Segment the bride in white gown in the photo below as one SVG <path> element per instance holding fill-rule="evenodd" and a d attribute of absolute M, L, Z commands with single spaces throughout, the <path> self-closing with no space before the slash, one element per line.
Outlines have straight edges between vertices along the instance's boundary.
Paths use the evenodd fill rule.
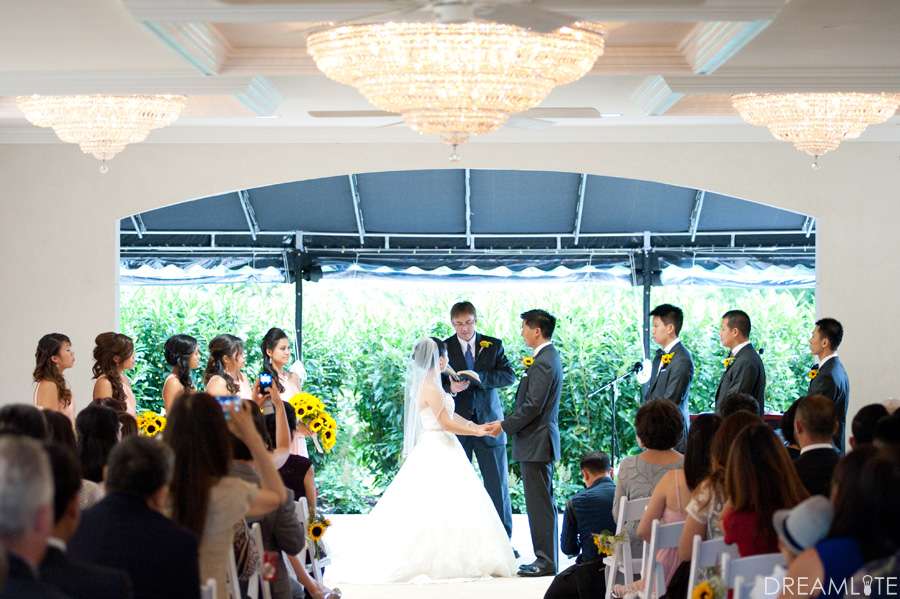
<path fill-rule="evenodd" d="M 441 388 L 440 374 L 447 365 L 446 346 L 436 338 L 422 338 L 416 342 L 408 365 L 405 390 L 404 463 L 355 538 L 359 543 L 337 555 L 328 575 L 333 580 L 364 583 L 387 583 L 452 581 L 512 576 L 516 570 L 516 562 L 505 530 L 488 495 L 455 435 L 486 435 L 485 427 L 462 419 L 454 413 L 454 402 Z"/>

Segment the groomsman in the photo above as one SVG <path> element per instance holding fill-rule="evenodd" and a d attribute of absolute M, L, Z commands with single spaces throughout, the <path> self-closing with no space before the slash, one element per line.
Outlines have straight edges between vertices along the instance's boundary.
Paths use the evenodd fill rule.
<path fill-rule="evenodd" d="M 730 350 L 725 362 L 725 369 L 716 393 L 716 408 L 727 395 L 736 392 L 747 393 L 757 399 L 760 418 L 764 416 L 764 396 L 766 381 L 764 365 L 758 353 L 753 347 L 749 340 L 751 329 L 750 317 L 742 310 L 730 310 L 723 315 L 720 330 L 720 338 L 722 345 Z"/>
<path fill-rule="evenodd" d="M 831 317 L 818 320 L 809 341 L 810 352 L 816 357 L 817 366 L 808 373 L 809 381 L 807 396 L 822 395 L 832 400 L 835 406 L 838 427 L 832 439 L 839 452 L 844 453 L 845 422 L 849 395 L 849 378 L 836 352 L 843 338 L 843 328 L 840 322 Z"/>
<path fill-rule="evenodd" d="M 504 432 L 513 436 L 512 459 L 520 462 L 527 513 L 536 560 L 532 564 L 520 566 L 518 574 L 525 577 L 554 576 L 558 566 L 558 547 L 556 530 L 557 514 L 552 485 L 554 462 L 560 459 L 560 438 L 558 426 L 558 415 L 563 376 L 560 358 L 551 341 L 557 319 L 544 310 L 530 310 L 522 314 L 522 335 L 526 346 L 532 349 L 532 357 L 526 360 L 527 367 L 517 390 L 514 411 L 501 421 L 491 423 L 490 435 L 497 436 Z"/>
<path fill-rule="evenodd" d="M 683 324 L 683 313 L 681 309 L 669 304 L 661 304 L 651 311 L 651 335 L 655 343 L 662 347 L 657 350 L 652 366 L 652 372 L 642 403 L 658 399 L 665 399 L 675 404 L 681 410 L 685 424 L 685 430 L 680 445 L 682 450 L 686 439 L 689 422 L 689 391 L 694 369 L 691 355 L 678 338 Z"/>
<path fill-rule="evenodd" d="M 502 340 L 475 332 L 478 320 L 475 307 L 471 302 L 458 302 L 451 308 L 450 319 L 457 334 L 445 340 L 448 350 L 449 365 L 456 371 L 470 370 L 478 373 L 485 389 L 480 389 L 465 382 L 450 381 L 450 390 L 454 395 L 456 413 L 477 424 L 495 421 L 504 417 L 497 388 L 509 386 L 516 380 L 514 371 L 505 355 Z M 512 515 L 508 484 L 508 466 L 505 435 L 479 437 L 469 435 L 457 436 L 471 462 L 473 453 L 477 459 L 485 488 L 509 537 L 512 531 Z"/>

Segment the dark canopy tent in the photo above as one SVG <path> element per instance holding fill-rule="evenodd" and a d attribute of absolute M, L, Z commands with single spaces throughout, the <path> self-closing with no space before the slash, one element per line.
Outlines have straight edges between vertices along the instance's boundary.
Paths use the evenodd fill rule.
<path fill-rule="evenodd" d="M 455 169 L 356 174 L 280 184 L 194 200 L 124 218 L 120 224 L 120 247 L 124 282 L 150 281 L 154 284 L 196 282 L 162 274 L 142 279 L 135 270 L 163 273 L 166 266 L 211 268 L 199 282 L 236 280 L 237 268 L 274 269 L 281 281 L 296 281 L 300 300 L 301 280 L 328 276 L 484 276 L 484 271 L 500 268 L 506 277 L 576 273 L 577 280 L 621 280 L 644 287 L 646 305 L 651 284 L 735 284 L 742 276 L 723 276 L 722 270 L 763 273 L 753 278 L 752 285 L 809 286 L 815 263 L 815 222 L 811 217 L 705 191 L 643 181 L 573 173 Z"/>

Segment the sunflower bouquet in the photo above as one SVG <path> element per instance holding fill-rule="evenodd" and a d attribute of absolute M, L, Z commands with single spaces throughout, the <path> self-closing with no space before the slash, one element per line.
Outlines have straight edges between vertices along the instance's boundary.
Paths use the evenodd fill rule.
<path fill-rule="evenodd" d="M 693 589 L 691 599 L 724 599 L 728 594 L 728 588 L 720 576 L 713 576 L 699 584 Z"/>
<path fill-rule="evenodd" d="M 318 558 L 322 557 L 320 542 L 325 532 L 332 523 L 320 513 L 317 513 L 311 520 L 308 527 L 308 533 L 309 537 L 314 543 L 315 556 Z"/>
<path fill-rule="evenodd" d="M 298 420 L 303 422 L 313 432 L 318 436 L 313 439 L 320 451 L 328 452 L 336 445 L 337 423 L 333 417 L 325 411 L 325 406 L 321 400 L 309 393 L 302 392 L 293 396 L 289 401 L 296 413 Z"/>
<path fill-rule="evenodd" d="M 165 417 L 151 411 L 146 411 L 141 413 L 137 420 L 138 428 L 140 433 L 146 436 L 154 436 L 161 432 L 165 427 L 166 421 Z"/>
<path fill-rule="evenodd" d="M 593 539 L 594 543 L 597 547 L 598 551 L 601 555 L 612 555 L 615 548 L 618 543 L 626 542 L 628 540 L 628 536 L 624 533 L 614 534 L 607 530 L 605 530 L 600 533 L 593 533 Z"/>

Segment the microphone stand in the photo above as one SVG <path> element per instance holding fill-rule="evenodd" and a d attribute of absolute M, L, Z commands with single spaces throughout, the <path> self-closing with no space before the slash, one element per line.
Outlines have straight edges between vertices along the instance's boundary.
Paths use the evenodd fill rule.
<path fill-rule="evenodd" d="M 617 462 L 619 457 L 619 445 L 617 436 L 616 417 L 616 408 L 619 394 L 618 383 L 635 374 L 640 368 L 640 362 L 621 375 L 589 394 L 585 399 L 589 399 L 598 394 L 611 387 L 613 391 L 611 397 L 611 454 L 611 458 Z"/>

